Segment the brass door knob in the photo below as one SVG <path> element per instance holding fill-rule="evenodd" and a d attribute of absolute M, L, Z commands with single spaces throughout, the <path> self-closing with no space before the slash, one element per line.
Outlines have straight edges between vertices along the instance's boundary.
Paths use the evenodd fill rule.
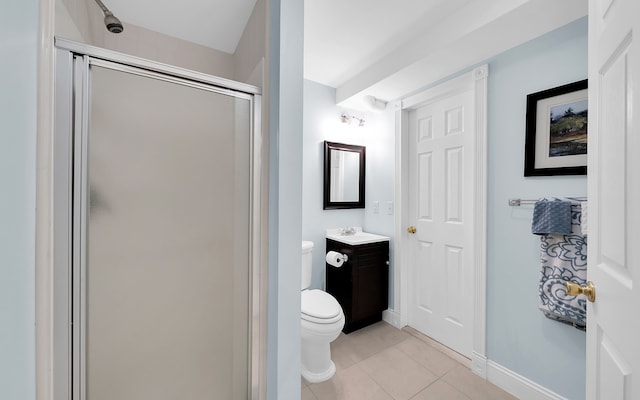
<path fill-rule="evenodd" d="M 595 302 L 596 297 L 595 286 L 590 280 L 585 286 L 581 286 L 572 282 L 567 281 L 565 284 L 566 288 L 567 294 L 573 296 L 581 295 L 585 295 L 590 302 Z"/>
<path fill-rule="evenodd" d="M 407 232 L 410 234 L 415 234 L 417 230 L 415 226 L 411 226 L 407 228 Z"/>

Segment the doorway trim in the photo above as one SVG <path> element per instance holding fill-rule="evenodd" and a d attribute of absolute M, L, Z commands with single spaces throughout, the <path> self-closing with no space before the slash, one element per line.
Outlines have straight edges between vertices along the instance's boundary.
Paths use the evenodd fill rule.
<path fill-rule="evenodd" d="M 471 71 L 412 96 L 405 98 L 395 104 L 396 171 L 395 200 L 398 210 L 395 219 L 395 245 L 398 250 L 394 254 L 394 309 L 389 317 L 391 323 L 400 328 L 408 324 L 408 290 L 409 286 L 408 275 L 409 248 L 406 227 L 410 225 L 408 213 L 409 181 L 408 150 L 409 112 L 421 105 L 445 95 L 459 90 L 461 86 L 473 87 L 475 100 L 475 177 L 474 202 L 477 208 L 474 224 L 474 261 L 475 265 L 472 289 L 473 306 L 472 315 L 473 344 L 472 351 L 472 371 L 483 378 L 487 378 L 486 335 L 486 239 L 487 191 L 487 90 L 489 72 L 487 64 L 475 68 Z"/>

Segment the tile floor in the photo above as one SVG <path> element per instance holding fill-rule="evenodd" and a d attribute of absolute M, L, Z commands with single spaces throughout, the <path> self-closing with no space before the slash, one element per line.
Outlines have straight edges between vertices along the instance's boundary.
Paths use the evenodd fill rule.
<path fill-rule="evenodd" d="M 399 330 L 384 322 L 380 322 L 347 335 L 343 334 L 332 343 L 332 358 L 338 371 L 331 380 L 320 383 L 310 383 L 302 379 L 302 400 L 474 400 L 517 400 L 516 398 L 472 373 L 470 369 L 470 361 L 429 338 L 410 328 Z"/>

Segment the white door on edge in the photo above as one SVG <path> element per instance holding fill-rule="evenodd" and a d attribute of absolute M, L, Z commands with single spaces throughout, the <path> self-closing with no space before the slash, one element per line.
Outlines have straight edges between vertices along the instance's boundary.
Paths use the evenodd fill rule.
<path fill-rule="evenodd" d="M 466 82 L 462 87 L 458 87 L 428 103 L 417 107 L 409 112 L 409 222 L 417 228 L 410 241 L 409 292 L 409 325 L 447 346 L 466 356 L 471 357 L 473 342 L 473 316 L 472 291 L 474 268 L 473 232 L 474 228 L 474 176 L 475 154 L 474 88 Z"/>
<path fill-rule="evenodd" d="M 588 305 L 587 347 L 587 400 L 631 400 L 640 398 L 640 143 L 640 43 L 640 2 L 636 0 L 591 0 L 589 8 L 589 146 L 588 182 L 589 188 L 589 260 L 588 277 L 596 286 L 596 300 Z"/>

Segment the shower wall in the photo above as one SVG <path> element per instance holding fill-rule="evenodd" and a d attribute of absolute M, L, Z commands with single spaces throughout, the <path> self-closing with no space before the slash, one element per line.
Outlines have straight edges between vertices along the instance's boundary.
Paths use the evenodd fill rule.
<path fill-rule="evenodd" d="M 173 37 L 122 21 L 125 27 L 124 31 L 119 34 L 113 34 L 107 31 L 104 26 L 102 13 L 94 0 L 56 0 L 56 13 L 55 30 L 56 36 L 111 50 L 197 71 L 233 80 L 233 59 L 232 55 Z M 112 10 L 116 16 L 119 10 Z"/>
<path fill-rule="evenodd" d="M 259 86 L 264 88 L 263 82 L 267 82 L 263 75 L 265 72 L 263 69 L 264 60 L 267 56 L 267 41 L 269 36 L 267 32 L 266 12 L 267 0 L 257 0 L 251 15 L 235 51 L 233 56 L 234 62 L 234 78 L 235 80 Z"/>
<path fill-rule="evenodd" d="M 258 0 L 240 41 L 234 54 L 230 54 L 170 36 L 122 21 L 126 28 L 121 34 L 113 34 L 107 31 L 104 26 L 102 13 L 93 0 L 56 0 L 56 9 L 55 30 L 56 36 L 120 52 L 237 81 L 258 84 L 260 79 L 251 79 L 254 71 L 266 54 L 266 0 Z M 114 14 L 118 16 L 118 10 L 113 9 Z"/>

